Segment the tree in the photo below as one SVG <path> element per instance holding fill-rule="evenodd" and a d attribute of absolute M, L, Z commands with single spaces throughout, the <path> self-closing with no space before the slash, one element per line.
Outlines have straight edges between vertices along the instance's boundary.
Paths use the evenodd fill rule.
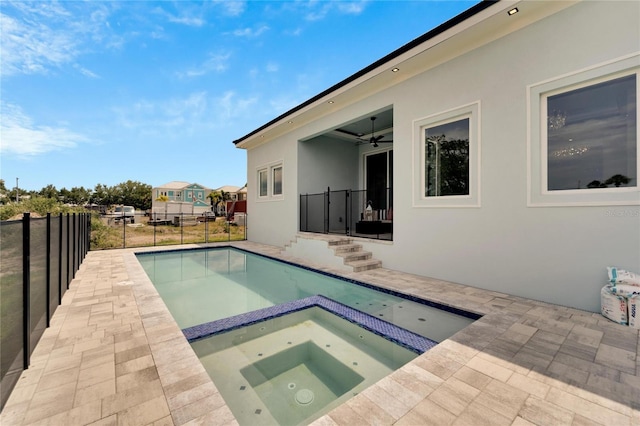
<path fill-rule="evenodd" d="M 218 207 L 220 203 L 231 200 L 230 193 L 226 192 L 222 190 L 214 190 L 206 197 L 209 198 L 214 211 L 218 215 L 220 212 Z"/>
<path fill-rule="evenodd" d="M 37 194 L 41 197 L 47 198 L 51 198 L 57 200 L 58 200 L 58 191 L 54 185 L 50 184 L 42 188 Z"/>
<path fill-rule="evenodd" d="M 105 185 L 101 184 L 97 184 L 94 189 L 91 195 L 90 202 L 93 204 L 108 206 L 116 203 L 114 193 L 113 187 L 109 187 Z"/>
<path fill-rule="evenodd" d="M 621 185 L 625 185 L 631 182 L 632 179 L 626 176 L 619 174 L 615 174 L 606 180 L 604 184 L 609 185 L 613 184 L 616 187 L 620 187 Z"/>
<path fill-rule="evenodd" d="M 152 188 L 150 185 L 135 181 L 128 180 L 115 186 L 114 193 L 117 204 L 129 205 L 141 210 L 147 210 L 151 208 L 152 198 Z"/>
<path fill-rule="evenodd" d="M 60 202 L 65 203 L 71 204 L 71 192 L 64 187 L 58 191 L 58 197 Z"/>

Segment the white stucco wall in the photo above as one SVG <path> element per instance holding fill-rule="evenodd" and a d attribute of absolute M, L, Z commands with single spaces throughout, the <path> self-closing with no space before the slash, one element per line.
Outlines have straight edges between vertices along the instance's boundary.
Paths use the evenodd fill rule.
<path fill-rule="evenodd" d="M 248 153 L 250 227 L 248 239 L 280 246 L 292 239 L 297 229 L 297 182 L 305 181 L 304 168 L 296 168 L 298 141 L 391 103 L 394 109 L 394 235 L 392 244 L 364 244 L 385 267 L 592 311 L 599 311 L 599 291 L 606 278 L 606 266 L 615 265 L 640 272 L 640 206 L 579 206 L 531 207 L 527 205 L 527 139 L 528 135 L 527 86 L 640 51 L 640 2 L 583 2 L 371 97 Z M 413 149 L 413 121 L 473 102 L 480 102 L 481 130 L 481 206 L 477 208 L 439 208 L 413 207 L 412 184 L 419 184 Z M 285 158 L 285 198 L 279 202 L 255 202 L 255 166 L 279 158 Z"/>

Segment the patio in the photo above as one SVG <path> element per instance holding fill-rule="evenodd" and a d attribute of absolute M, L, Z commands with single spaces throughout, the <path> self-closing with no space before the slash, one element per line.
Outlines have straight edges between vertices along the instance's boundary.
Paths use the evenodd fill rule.
<path fill-rule="evenodd" d="M 482 318 L 313 423 L 319 425 L 387 424 L 410 425 L 550 425 L 640 425 L 640 331 L 615 324 L 596 314 L 385 269 L 347 274 L 281 255 L 281 248 L 242 241 L 230 245 L 305 265 L 483 314 Z M 1 425 L 54 424 L 134 425 L 231 424 L 237 423 L 135 257 L 134 252 L 158 250 L 158 247 L 89 252 L 32 356 L 30 368 L 23 372 L 0 417 Z M 216 245 L 182 245 L 182 248 Z"/>

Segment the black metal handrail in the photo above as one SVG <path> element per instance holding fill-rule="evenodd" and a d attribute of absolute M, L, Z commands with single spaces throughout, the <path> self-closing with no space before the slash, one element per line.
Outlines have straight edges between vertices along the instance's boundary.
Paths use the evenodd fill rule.
<path fill-rule="evenodd" d="M 393 240 L 393 203 L 392 190 L 388 188 L 376 191 L 368 190 L 341 190 L 333 191 L 328 187 L 325 192 L 312 194 L 300 194 L 299 219 L 299 231 L 306 232 L 343 235 L 374 239 Z"/>

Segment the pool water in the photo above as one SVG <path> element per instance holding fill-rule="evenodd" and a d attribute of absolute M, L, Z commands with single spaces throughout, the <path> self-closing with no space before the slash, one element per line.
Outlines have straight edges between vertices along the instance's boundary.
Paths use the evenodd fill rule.
<path fill-rule="evenodd" d="M 334 314 L 319 307 L 313 307 L 193 342 L 192 346 L 238 421 L 241 425 L 306 424 L 316 419 L 416 357 L 417 354 Z"/>
<path fill-rule="evenodd" d="M 416 300 L 411 300 L 350 282 L 293 265 L 237 249 L 221 248 L 173 251 L 136 254 L 138 259 L 179 325 L 182 329 L 316 295 L 322 295 L 345 305 L 406 329 L 437 342 L 448 338 L 474 321 L 478 316 L 456 313 L 434 307 Z"/>

